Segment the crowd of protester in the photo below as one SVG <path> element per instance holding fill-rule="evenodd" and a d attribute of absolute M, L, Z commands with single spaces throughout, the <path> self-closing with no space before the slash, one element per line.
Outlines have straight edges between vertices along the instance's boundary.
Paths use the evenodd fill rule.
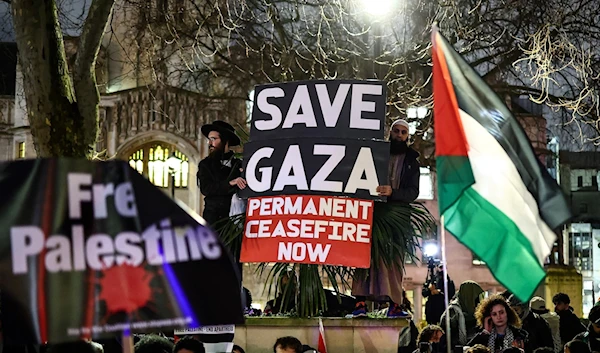
<path fill-rule="evenodd" d="M 400 335 L 400 353 L 443 353 L 448 351 L 448 340 L 453 352 L 480 353 L 579 353 L 600 352 L 600 301 L 595 305 L 588 314 L 589 325 L 586 327 L 574 312 L 568 294 L 558 293 L 553 296 L 554 312 L 547 308 L 545 300 L 540 297 L 534 297 L 528 302 L 524 302 L 507 291 L 503 293 L 486 297 L 485 291 L 474 281 L 465 281 L 461 285 L 449 304 L 438 320 L 427 320 L 429 324 L 419 334 L 416 328 L 407 327 Z M 450 331 L 447 338 L 445 331 L 447 317 L 449 321 Z"/>

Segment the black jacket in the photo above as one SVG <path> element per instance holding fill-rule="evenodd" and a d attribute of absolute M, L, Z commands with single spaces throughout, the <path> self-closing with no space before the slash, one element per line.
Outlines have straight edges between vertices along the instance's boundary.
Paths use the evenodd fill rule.
<path fill-rule="evenodd" d="M 587 331 L 581 333 L 575 336 L 573 340 L 577 340 L 582 341 L 588 344 L 589 347 L 591 352 L 600 352 L 600 336 L 594 332 L 591 322 L 590 324 Z"/>
<path fill-rule="evenodd" d="M 197 178 L 201 193 L 205 196 L 204 201 L 204 211 L 203 216 L 208 223 L 212 224 L 222 218 L 228 217 L 230 208 L 232 195 L 238 190 L 237 186 L 232 186 L 228 183 L 234 179 L 240 177 L 241 160 L 234 158 L 232 150 L 223 156 L 222 162 L 212 157 L 207 157 L 200 162 L 198 166 Z"/>
<path fill-rule="evenodd" d="M 578 334 L 586 331 L 585 326 L 581 322 L 579 318 L 570 310 L 565 310 L 558 313 L 560 320 L 560 334 L 561 340 L 563 345 L 567 343 L 573 339 Z"/>
<path fill-rule="evenodd" d="M 522 329 L 528 332 L 528 343 L 525 348 L 532 353 L 536 348 L 546 347 L 554 349 L 554 344 L 552 336 L 552 332 L 546 320 L 537 314 L 530 311 L 523 321 Z"/>
<path fill-rule="evenodd" d="M 425 315 L 427 323 L 431 325 L 437 325 L 440 323 L 440 319 L 442 315 L 445 310 L 445 301 L 444 294 L 440 293 L 433 295 L 429 296 L 425 305 Z"/>
<path fill-rule="evenodd" d="M 409 203 L 414 201 L 418 196 L 419 192 L 420 170 L 420 165 L 418 161 L 419 153 L 410 147 L 407 150 L 403 165 L 400 174 L 400 182 L 399 189 L 393 189 L 392 194 L 389 198 L 389 200 Z"/>

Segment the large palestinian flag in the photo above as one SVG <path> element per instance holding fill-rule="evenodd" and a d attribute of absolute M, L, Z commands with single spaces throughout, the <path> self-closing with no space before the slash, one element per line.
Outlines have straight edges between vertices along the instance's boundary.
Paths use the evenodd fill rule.
<path fill-rule="evenodd" d="M 545 275 L 543 264 L 546 257 L 550 254 L 555 238 L 554 230 L 571 217 L 566 201 L 559 187 L 536 157 L 525 132 L 502 101 L 445 39 L 434 29 L 432 36 L 433 50 L 434 117 L 435 121 L 436 156 L 440 215 L 444 216 L 445 228 L 486 263 L 497 280 L 522 300 L 529 300 Z"/>

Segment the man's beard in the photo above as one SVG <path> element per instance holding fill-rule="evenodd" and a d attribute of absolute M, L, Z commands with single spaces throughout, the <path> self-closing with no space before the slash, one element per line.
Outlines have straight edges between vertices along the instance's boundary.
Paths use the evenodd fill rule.
<path fill-rule="evenodd" d="M 407 152 L 408 146 L 406 141 L 401 141 L 393 140 L 393 138 L 390 142 L 390 153 L 394 155 L 403 154 Z"/>
<path fill-rule="evenodd" d="M 221 145 L 214 147 L 209 153 L 209 157 L 217 160 L 221 160 L 224 154 L 224 149 Z"/>

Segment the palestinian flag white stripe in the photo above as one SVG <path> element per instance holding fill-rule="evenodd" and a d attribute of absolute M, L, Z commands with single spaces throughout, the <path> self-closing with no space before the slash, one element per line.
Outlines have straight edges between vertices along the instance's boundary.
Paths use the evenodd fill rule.
<path fill-rule="evenodd" d="M 550 252 L 556 237 L 554 233 L 541 218 L 537 203 L 523 182 L 513 162 L 499 143 L 486 129 L 464 111 L 460 110 L 460 117 L 469 147 L 468 156 L 476 182 L 472 187 L 476 192 L 497 208 L 515 223 L 532 247 L 532 248 L 541 266 Z M 515 205 L 522 205 L 522 207 L 515 207 Z"/>

